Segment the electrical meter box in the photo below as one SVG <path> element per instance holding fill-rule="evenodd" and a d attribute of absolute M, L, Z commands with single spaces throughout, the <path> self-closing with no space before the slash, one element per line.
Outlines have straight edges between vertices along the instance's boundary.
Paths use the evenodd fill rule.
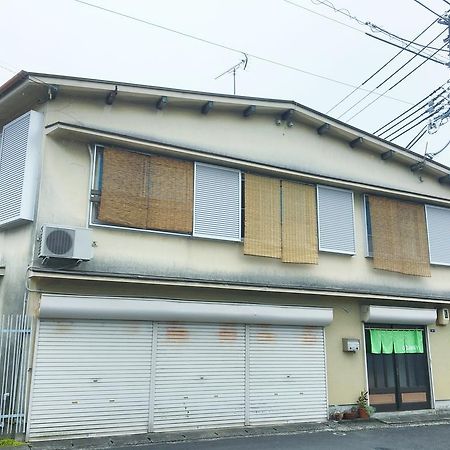
<path fill-rule="evenodd" d="M 447 308 L 439 308 L 438 311 L 437 324 L 442 325 L 448 325 L 450 320 L 449 309 Z"/>
<path fill-rule="evenodd" d="M 346 352 L 356 352 L 360 350 L 360 340 L 356 338 L 344 338 L 342 339 L 343 345 L 343 351 Z"/>

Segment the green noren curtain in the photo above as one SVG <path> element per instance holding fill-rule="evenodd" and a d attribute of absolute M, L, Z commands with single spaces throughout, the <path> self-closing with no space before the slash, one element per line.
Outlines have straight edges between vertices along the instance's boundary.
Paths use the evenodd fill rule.
<path fill-rule="evenodd" d="M 414 330 L 379 329 L 370 329 L 371 353 L 376 354 L 390 354 L 394 353 L 398 354 L 413 353 L 422 353 L 424 352 L 422 331 L 420 329 Z"/>

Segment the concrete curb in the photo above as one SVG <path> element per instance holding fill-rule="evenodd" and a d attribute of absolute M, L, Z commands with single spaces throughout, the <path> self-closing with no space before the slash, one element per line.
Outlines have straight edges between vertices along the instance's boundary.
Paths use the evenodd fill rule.
<path fill-rule="evenodd" d="M 103 450 L 129 446 L 138 448 L 145 445 L 168 443 L 200 441 L 259 436 L 297 434 L 325 432 L 344 433 L 368 429 L 378 429 L 412 427 L 450 424 L 450 414 L 432 414 L 416 415 L 372 418 L 368 420 L 358 420 L 337 422 L 289 424 L 285 425 L 230 428 L 176 432 L 162 432 L 137 435 L 117 436 L 59 440 L 28 443 L 21 447 L 1 447 L 1 450 L 15 450 L 19 449 L 28 450 Z"/>

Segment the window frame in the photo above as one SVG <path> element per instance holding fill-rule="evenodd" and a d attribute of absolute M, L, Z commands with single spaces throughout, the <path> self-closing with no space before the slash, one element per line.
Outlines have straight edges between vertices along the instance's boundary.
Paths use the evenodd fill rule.
<path fill-rule="evenodd" d="M 355 210 L 354 193 L 352 190 L 333 187 L 335 186 L 321 185 L 317 184 L 316 187 L 317 216 L 318 234 L 318 248 L 319 252 L 323 252 L 337 254 L 347 255 L 352 256 L 356 255 L 356 231 Z M 320 188 L 323 188 L 342 192 L 351 193 L 352 206 L 353 232 L 353 238 L 354 250 L 353 252 L 331 249 L 323 248 L 321 245 L 320 219 L 320 205 L 319 192 Z"/>

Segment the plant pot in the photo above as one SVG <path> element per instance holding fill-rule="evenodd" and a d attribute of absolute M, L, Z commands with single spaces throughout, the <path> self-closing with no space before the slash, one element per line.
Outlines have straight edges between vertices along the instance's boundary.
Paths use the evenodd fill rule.
<path fill-rule="evenodd" d="M 358 410 L 359 417 L 362 419 L 369 419 L 370 416 L 369 415 L 365 408 L 359 407 Z"/>
<path fill-rule="evenodd" d="M 343 419 L 348 420 L 353 420 L 358 418 L 358 413 L 354 411 L 348 411 L 343 413 Z"/>

